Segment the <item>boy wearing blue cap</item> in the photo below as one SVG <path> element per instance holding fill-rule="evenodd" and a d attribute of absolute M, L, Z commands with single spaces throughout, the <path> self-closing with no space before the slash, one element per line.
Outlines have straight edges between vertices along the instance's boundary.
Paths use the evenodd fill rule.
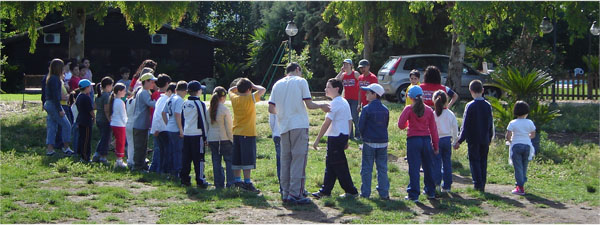
<path fill-rule="evenodd" d="M 363 109 L 359 121 L 359 131 L 363 136 L 361 174 L 362 181 L 361 192 L 361 197 L 369 198 L 371 191 L 371 185 L 373 166 L 374 162 L 377 167 L 377 174 L 378 186 L 375 188 L 378 190 L 380 198 L 385 199 L 389 199 L 389 183 L 387 171 L 387 155 L 388 137 L 389 111 L 387 107 L 381 103 L 381 98 L 385 92 L 381 85 L 375 83 L 361 88 L 368 103 Z"/>
<path fill-rule="evenodd" d="M 210 185 L 204 180 L 205 148 L 207 141 L 207 134 L 209 127 L 207 121 L 207 112 L 205 104 L 198 97 L 202 92 L 205 87 L 195 80 L 193 80 L 187 85 L 188 94 L 190 95 L 183 105 L 184 130 L 183 132 L 184 136 L 182 154 L 182 168 L 180 174 L 181 184 L 187 186 L 191 185 L 190 176 L 189 176 L 191 168 L 190 164 L 193 160 L 197 186 L 201 188 L 206 188 Z"/>
<path fill-rule="evenodd" d="M 77 111 L 79 112 L 76 120 L 78 124 L 79 128 L 79 135 L 78 146 L 77 150 L 83 162 L 90 162 L 91 146 L 92 126 L 95 119 L 95 115 L 93 109 L 92 101 L 89 95 L 91 88 L 91 83 L 88 79 L 84 79 L 79 81 L 78 85 L 81 93 L 77 97 L 76 101 Z"/>

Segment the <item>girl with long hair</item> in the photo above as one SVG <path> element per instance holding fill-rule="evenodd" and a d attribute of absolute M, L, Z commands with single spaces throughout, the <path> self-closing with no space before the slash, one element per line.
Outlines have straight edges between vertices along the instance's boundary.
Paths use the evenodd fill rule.
<path fill-rule="evenodd" d="M 136 89 L 136 84 L 140 76 L 150 71 L 147 70 L 150 69 L 152 70 L 151 74 L 152 73 L 156 70 L 157 63 L 154 61 L 150 59 L 146 59 L 141 63 L 133 76 L 130 84 L 129 87 L 128 86 L 130 92 Z M 146 71 L 143 70 L 147 67 Z"/>
<path fill-rule="evenodd" d="M 61 77 L 63 73 L 64 62 L 60 59 L 56 58 L 51 61 L 48 74 L 46 78 L 45 89 L 45 97 L 44 108 L 47 113 L 47 135 L 46 140 L 47 150 L 46 155 L 51 156 L 55 154 L 54 147 L 57 130 L 59 126 L 63 127 L 65 129 L 61 129 L 61 135 L 65 150 L 64 149 L 65 154 L 71 154 L 73 153 L 69 146 L 71 136 L 69 127 L 71 126 L 61 105 L 62 91 L 62 86 Z"/>
<path fill-rule="evenodd" d="M 227 187 L 232 185 L 234 181 L 232 166 L 232 142 L 233 138 L 232 129 L 232 116 L 230 111 L 224 104 L 227 97 L 227 90 L 220 86 L 219 86 L 214 89 L 208 110 L 209 116 L 209 123 L 208 142 L 211 149 L 214 178 L 215 187 L 220 188 L 225 187 L 225 180 Z M 224 172 L 221 162 L 225 160 L 226 174 Z"/>
<path fill-rule="evenodd" d="M 97 162 L 108 163 L 106 158 L 108 151 L 111 133 L 109 117 L 109 98 L 112 91 L 114 82 L 112 78 L 107 76 L 102 79 L 97 91 L 96 108 L 96 125 L 98 126 L 101 138 L 97 145 L 95 154 L 92 159 L 93 162 Z"/>
<path fill-rule="evenodd" d="M 126 164 L 123 162 L 125 142 L 126 140 L 126 124 L 128 119 L 126 111 L 125 104 L 122 99 L 127 93 L 125 85 L 121 83 L 117 83 L 113 89 L 113 91 L 109 99 L 109 113 L 108 117 L 110 121 L 110 125 L 112 129 L 115 139 L 115 150 L 117 158 L 116 160 L 115 167 L 126 168 Z"/>
<path fill-rule="evenodd" d="M 452 167 L 451 163 L 452 147 L 452 141 L 457 141 L 458 137 L 458 122 L 453 112 L 448 109 L 448 98 L 445 92 L 441 90 L 439 90 L 434 93 L 433 98 L 436 124 L 439 137 L 439 155 L 432 155 L 433 159 L 433 177 L 436 188 L 436 192 L 450 192 L 452 181 Z M 443 185 L 441 184 L 443 179 Z"/>

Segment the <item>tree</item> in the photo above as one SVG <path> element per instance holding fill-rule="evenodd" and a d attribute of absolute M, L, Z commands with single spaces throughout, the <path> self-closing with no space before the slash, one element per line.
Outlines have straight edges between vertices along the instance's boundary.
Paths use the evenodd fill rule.
<path fill-rule="evenodd" d="M 382 26 L 387 32 L 387 34 L 394 43 L 403 43 L 410 47 L 417 45 L 416 31 L 419 27 L 415 14 L 410 12 L 408 2 L 374 2 L 337 1 L 329 3 L 323 14 L 323 18 L 326 23 L 334 16 L 340 20 L 339 28 L 348 36 L 358 41 L 356 47 L 359 51 L 363 51 L 363 58 L 370 60 L 372 55 L 377 26 Z"/>
<path fill-rule="evenodd" d="M 103 19 L 107 14 L 109 9 L 119 9 L 124 16 L 129 29 L 133 29 L 135 24 L 141 24 L 152 34 L 161 28 L 163 24 L 169 23 L 176 28 L 186 15 L 186 12 L 190 12 L 192 20 L 198 20 L 195 13 L 195 8 L 188 8 L 189 2 L 73 2 L 53 1 L 51 2 L 1 2 L 0 19 L 9 20 L 10 24 L 19 32 L 27 32 L 30 40 L 30 52 L 33 53 L 36 47 L 35 44 L 39 36 L 39 27 L 48 14 L 55 12 L 60 12 L 65 19 L 65 24 L 69 34 L 69 57 L 79 59 L 84 58 L 85 25 L 87 18 L 91 17 L 100 24 L 103 24 Z"/>

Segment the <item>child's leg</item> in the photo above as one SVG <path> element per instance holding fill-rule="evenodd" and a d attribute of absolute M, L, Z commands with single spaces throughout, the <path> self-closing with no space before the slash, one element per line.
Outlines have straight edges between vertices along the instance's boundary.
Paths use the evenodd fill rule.
<path fill-rule="evenodd" d="M 153 148 L 153 152 L 152 161 L 149 171 L 159 173 L 163 171 L 160 171 L 161 155 L 159 140 L 160 139 L 156 136 L 153 136 L 152 134 L 153 140 L 153 144 L 154 144 Z"/>
<path fill-rule="evenodd" d="M 371 186 L 373 166 L 375 159 L 375 149 L 370 146 L 366 144 L 363 144 L 362 151 L 362 157 L 361 168 L 360 172 L 362 181 L 361 188 L 361 196 L 369 199 L 371 192 Z"/>
<path fill-rule="evenodd" d="M 245 137 L 242 137 L 241 146 L 242 151 L 241 152 L 241 156 L 243 168 L 244 178 L 245 183 L 251 183 L 251 170 L 256 168 L 256 137 L 247 136 L 243 136 Z"/>
<path fill-rule="evenodd" d="M 214 184 L 216 188 L 221 188 L 225 187 L 225 176 L 223 166 L 222 168 L 220 149 L 220 142 L 218 141 L 212 141 L 208 143 L 211 150 L 211 157 L 213 170 Z"/>
<path fill-rule="evenodd" d="M 96 147 L 96 154 L 100 155 L 105 157 L 108 153 L 108 148 L 110 140 L 111 132 L 110 126 L 108 122 L 98 122 L 96 123 L 99 129 L 99 131 L 101 135 L 100 141 L 98 143 Z"/>
<path fill-rule="evenodd" d="M 482 190 L 484 190 L 487 182 L 487 173 L 488 159 L 489 145 L 487 144 L 482 144 L 481 146 L 480 144 L 481 156 L 482 175 L 482 186 L 483 184 Z"/>
<path fill-rule="evenodd" d="M 71 129 L 72 138 L 71 136 L 72 149 L 74 152 L 79 154 L 79 149 L 78 151 L 79 144 L 78 146 L 79 138 L 79 132 L 78 123 L 74 122 Z"/>
<path fill-rule="evenodd" d="M 233 142 L 232 167 L 234 175 L 235 181 L 236 183 L 241 182 L 241 169 L 243 168 L 242 163 L 241 148 L 241 144 L 240 142 L 243 137 L 238 135 L 234 135 L 233 138 Z"/>
<path fill-rule="evenodd" d="M 126 129 L 127 150 L 127 163 L 129 167 L 133 167 L 134 163 L 134 145 L 133 128 L 129 127 L 127 128 Z"/>
<path fill-rule="evenodd" d="M 280 161 L 279 176 L 282 198 L 287 198 L 289 194 L 290 190 L 291 171 L 292 153 L 292 142 L 291 140 L 293 135 L 291 131 L 289 131 L 281 134 L 280 143 Z"/>
<path fill-rule="evenodd" d="M 114 136 L 115 136 L 116 154 L 117 158 L 123 158 L 125 154 L 124 155 L 124 150 L 126 135 L 125 127 L 117 127 L 113 126 L 112 128 Z"/>
<path fill-rule="evenodd" d="M 409 172 L 409 183 L 407 189 L 408 197 L 412 200 L 417 200 L 420 194 L 420 174 L 421 160 L 422 148 L 424 148 L 423 143 L 423 137 L 407 137 L 407 159 L 409 167 L 408 174 Z"/>
<path fill-rule="evenodd" d="M 197 151 L 192 151 L 192 157 L 194 165 L 195 175 L 197 185 L 201 185 L 205 183 L 206 183 L 204 176 L 205 158 L 204 143 L 203 139 L 199 136 L 198 137 L 197 135 L 198 139 L 193 141 L 199 143 L 197 148 L 193 148 L 199 150 Z"/>
<path fill-rule="evenodd" d="M 483 170 L 483 166 L 482 164 L 483 160 L 483 156 L 481 155 L 482 151 L 480 148 L 482 146 L 479 144 L 468 144 L 468 154 L 470 166 L 470 169 L 474 186 L 475 189 L 478 190 L 483 191 L 484 189 Z"/>
<path fill-rule="evenodd" d="M 146 129 L 135 129 L 134 127 L 133 131 L 134 141 L 134 170 L 144 170 L 146 169 L 146 165 L 145 161 L 147 153 L 147 140 L 148 136 L 147 134 L 148 130 Z"/>
<path fill-rule="evenodd" d="M 433 151 L 433 149 L 430 150 L 432 151 L 428 151 L 429 155 L 429 156 L 432 160 L 431 159 L 432 168 L 432 172 L 431 170 L 433 181 L 435 186 L 437 186 L 441 185 L 442 177 L 442 156 L 441 151 L 436 155 Z"/>
<path fill-rule="evenodd" d="M 181 180 L 181 184 L 186 185 L 190 185 L 191 183 L 190 179 L 191 179 L 189 175 L 191 170 L 191 163 L 193 160 L 193 154 L 194 150 L 197 150 L 198 144 L 194 143 L 194 137 L 192 136 L 184 136 L 183 145 L 181 152 L 182 161 L 181 164 L 182 165 L 181 169 L 179 173 L 179 177 Z"/>
<path fill-rule="evenodd" d="M 514 184 L 517 186 L 523 186 L 525 182 L 524 169 L 523 159 L 527 160 L 527 156 L 525 156 L 525 151 L 528 154 L 529 145 L 520 144 L 516 144 L 512 146 L 513 155 L 512 153 L 512 158 L 516 183 Z"/>
<path fill-rule="evenodd" d="M 232 151 L 233 147 L 231 141 L 221 141 L 221 145 L 220 154 L 225 162 L 226 170 L 225 168 L 226 174 L 226 179 L 227 183 L 226 186 L 228 187 L 234 184 L 234 176 L 232 166 Z"/>
<path fill-rule="evenodd" d="M 82 158 L 85 162 L 89 162 L 90 161 L 91 147 L 91 142 L 90 144 L 91 138 L 91 127 L 89 126 L 79 126 L 79 139 L 78 144 L 79 144 L 78 148 L 80 152 Z"/>
<path fill-rule="evenodd" d="M 168 132 L 169 138 L 169 143 L 171 151 L 172 157 L 172 175 L 174 176 L 178 176 L 182 169 L 182 163 L 183 165 L 182 158 L 183 140 L 184 139 L 179 136 L 179 132 Z M 188 164 L 190 163 L 189 161 Z"/>
<path fill-rule="evenodd" d="M 305 187 L 305 172 L 307 160 L 308 150 L 308 145 L 305 144 L 309 141 L 308 134 L 308 129 L 304 128 L 296 129 L 290 130 L 288 138 L 289 138 L 290 147 L 289 151 L 291 155 L 291 159 L 289 162 L 289 195 L 300 198 L 302 198 L 304 193 Z"/>
<path fill-rule="evenodd" d="M 334 167 L 336 166 L 326 162 L 326 165 L 325 172 L 323 180 L 323 184 L 319 192 L 326 195 L 330 195 L 333 188 L 337 179 L 336 169 L 335 171 Z"/>
<path fill-rule="evenodd" d="M 334 149 L 333 151 L 339 161 L 335 166 L 333 166 L 341 187 L 345 190 L 346 193 L 353 194 L 358 194 L 357 190 L 353 183 L 349 170 L 347 160 L 344 151 L 345 146 L 348 144 L 348 140 L 349 136 L 347 135 L 341 135 L 335 138 L 329 137 L 330 138 L 335 139 L 331 142 L 335 142 L 335 147 L 328 145 L 328 148 L 333 147 Z"/>
<path fill-rule="evenodd" d="M 158 169 L 160 173 L 170 173 L 172 169 L 172 155 L 170 151 L 169 143 L 169 139 L 168 132 L 164 131 L 160 132 L 159 133 L 158 140 L 160 151 L 160 159 L 159 169 Z"/>
<path fill-rule="evenodd" d="M 449 137 L 445 137 L 440 139 L 439 146 L 439 155 L 441 155 L 442 165 L 442 174 L 443 184 L 442 188 L 445 189 L 449 189 L 451 188 L 452 180 L 452 175 L 451 156 L 452 152 L 451 147 L 451 138 Z"/>
<path fill-rule="evenodd" d="M 421 140 L 423 140 L 423 147 L 424 145 L 423 151 L 421 155 L 422 163 L 422 167 L 424 171 L 424 184 L 425 188 L 424 189 L 428 196 L 435 196 L 435 185 L 433 175 L 433 160 L 432 156 L 434 155 L 433 151 L 433 147 L 431 145 L 431 141 L 430 137 L 425 137 Z M 439 172 L 437 173 L 441 173 L 441 168 Z"/>
<path fill-rule="evenodd" d="M 387 166 L 388 160 L 387 147 L 383 147 L 385 148 L 377 148 L 375 151 L 375 160 L 377 168 L 377 174 L 378 186 L 375 188 L 378 190 L 380 198 L 385 198 L 389 197 L 389 188 L 390 186 L 388 176 L 388 164 Z"/>

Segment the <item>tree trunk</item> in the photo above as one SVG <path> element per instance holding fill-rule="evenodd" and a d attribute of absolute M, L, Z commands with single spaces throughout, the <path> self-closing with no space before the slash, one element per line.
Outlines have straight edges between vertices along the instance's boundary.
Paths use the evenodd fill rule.
<path fill-rule="evenodd" d="M 526 48 L 525 51 L 526 54 L 531 54 L 532 50 L 533 41 L 534 39 L 530 32 L 527 30 L 527 26 L 525 25 L 523 25 L 522 31 L 520 36 L 521 42 L 522 40 Z"/>
<path fill-rule="evenodd" d="M 76 58 L 79 62 L 84 56 L 84 38 L 86 18 L 86 13 L 84 7 L 80 7 L 74 6 L 71 10 L 71 23 L 69 29 L 69 58 Z"/>
<path fill-rule="evenodd" d="M 370 28 L 371 26 L 370 22 L 366 21 L 363 25 L 363 46 L 364 44 L 363 55 L 364 59 L 371 60 L 371 56 L 373 51 L 374 39 L 374 32 L 372 32 Z"/>
<path fill-rule="evenodd" d="M 461 87 L 461 78 L 463 70 L 463 66 L 465 50 L 465 44 L 458 42 L 459 33 L 452 32 L 452 40 L 450 57 L 448 71 L 448 77 L 446 80 L 446 85 L 452 89 L 456 92 L 459 92 Z"/>

